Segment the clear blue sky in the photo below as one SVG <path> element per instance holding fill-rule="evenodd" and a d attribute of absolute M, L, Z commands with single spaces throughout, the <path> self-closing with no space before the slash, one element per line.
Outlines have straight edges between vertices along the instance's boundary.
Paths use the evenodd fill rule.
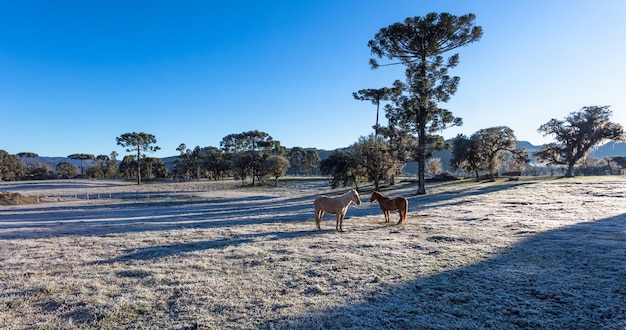
<path fill-rule="evenodd" d="M 161 158 L 177 154 L 176 148 L 183 142 L 189 147 L 217 146 L 225 135 L 257 129 L 266 132 L 287 147 L 313 147 L 330 150 L 346 146 L 371 133 L 375 118 L 375 105 L 354 100 L 351 93 L 363 88 L 379 88 L 403 78 L 403 67 L 368 68 L 370 53 L 367 43 L 379 29 L 412 16 L 422 16 L 430 12 L 474 13 L 485 34 L 480 41 L 459 49 L 460 63 L 451 73 L 462 78 L 458 91 L 444 107 L 463 119 L 464 126 L 442 131 L 447 139 L 462 133 L 468 135 L 482 128 L 504 125 L 512 128 L 518 138 L 539 145 L 552 140 L 537 133 L 537 127 L 553 118 L 560 118 L 587 105 L 611 105 L 614 121 L 626 126 L 626 36 L 626 0 L 530 0 L 436 1 L 402 0 L 236 1 L 1 1 L 0 9 L 0 148 L 13 154 L 29 151 L 44 156 L 66 156 L 74 153 L 109 154 L 115 150 L 122 156 L 127 154 L 114 140 L 121 134 L 134 131 L 154 134 L 162 150 L 152 155 Z"/>

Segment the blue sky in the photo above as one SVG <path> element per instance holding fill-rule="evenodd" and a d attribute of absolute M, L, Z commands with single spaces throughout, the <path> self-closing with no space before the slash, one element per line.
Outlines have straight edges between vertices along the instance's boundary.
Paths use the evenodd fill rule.
<path fill-rule="evenodd" d="M 114 142 L 117 136 L 132 131 L 155 134 L 160 151 L 151 156 L 160 157 L 175 155 L 177 146 L 216 146 L 228 134 L 254 130 L 265 131 L 286 147 L 344 148 L 372 132 L 376 113 L 372 103 L 353 100 L 352 92 L 366 88 L 379 88 L 403 78 L 403 66 L 369 69 L 370 51 L 366 44 L 379 29 L 412 16 L 422 16 L 430 12 L 447 12 L 457 15 L 473 12 L 484 31 L 483 39 L 458 50 L 461 62 L 451 73 L 461 77 L 460 89 L 444 107 L 463 119 L 465 125 L 441 132 L 448 139 L 460 133 L 469 135 L 482 128 L 505 125 L 511 127 L 518 138 L 539 145 L 553 140 L 536 132 L 538 127 L 552 118 L 562 118 L 586 105 L 611 105 L 614 121 L 626 126 L 626 65 L 623 58 L 626 53 L 626 2 L 620 0 L 574 1 L 515 0 L 503 1 L 335 0 L 303 1 L 80 1 L 0 1 L 0 148 L 14 154 L 27 151 L 44 156 L 66 156 L 74 153 L 109 154 L 115 150 L 122 156 L 128 154 Z"/>

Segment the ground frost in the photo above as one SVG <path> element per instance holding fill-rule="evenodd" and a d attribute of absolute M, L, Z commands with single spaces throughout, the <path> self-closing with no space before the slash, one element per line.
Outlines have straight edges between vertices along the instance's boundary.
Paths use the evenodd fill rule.
<path fill-rule="evenodd" d="M 208 193 L 195 191 L 186 198 L 157 199 L 154 195 L 146 201 L 93 200 L 0 207 L 0 328 L 152 328 L 209 329 L 213 328 L 394 329 L 413 328 L 436 329 L 465 328 L 623 328 L 626 324 L 626 180 L 622 176 L 490 183 L 460 182 L 429 184 L 427 196 L 414 196 L 415 185 L 399 185 L 385 193 L 409 198 L 410 210 L 407 225 L 385 224 L 378 205 L 366 203 L 369 196 L 363 192 L 361 207 L 351 206 L 344 224 L 345 233 L 334 232 L 334 217 L 325 216 L 321 231 L 315 231 L 312 200 L 321 193 L 332 194 L 324 180 L 294 180 L 282 182 L 279 188 L 238 188 L 220 183 Z"/>

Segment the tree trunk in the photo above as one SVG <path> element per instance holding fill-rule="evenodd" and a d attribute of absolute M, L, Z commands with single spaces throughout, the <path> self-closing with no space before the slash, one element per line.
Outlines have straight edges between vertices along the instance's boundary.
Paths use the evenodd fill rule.
<path fill-rule="evenodd" d="M 425 185 L 425 158 L 426 140 L 426 136 L 425 123 L 418 123 L 418 153 L 417 157 L 418 167 L 418 189 L 416 193 L 418 195 L 422 195 L 426 194 Z"/>
<path fill-rule="evenodd" d="M 137 184 L 140 185 L 141 183 L 140 163 L 140 147 L 141 146 L 137 145 Z"/>
<path fill-rule="evenodd" d="M 567 177 L 573 177 L 573 168 L 574 164 L 575 163 L 571 162 L 569 163 L 568 163 L 566 172 L 564 176 Z"/>

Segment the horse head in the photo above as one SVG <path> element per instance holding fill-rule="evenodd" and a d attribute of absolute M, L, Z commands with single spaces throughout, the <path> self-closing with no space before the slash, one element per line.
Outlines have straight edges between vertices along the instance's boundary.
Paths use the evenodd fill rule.
<path fill-rule="evenodd" d="M 355 189 L 352 189 L 352 201 L 357 205 L 361 205 L 361 202 L 360 197 L 358 193 Z"/>
<path fill-rule="evenodd" d="M 377 191 L 373 191 L 370 199 L 370 203 L 374 203 L 373 202 L 378 200 L 378 198 L 382 195 Z"/>

